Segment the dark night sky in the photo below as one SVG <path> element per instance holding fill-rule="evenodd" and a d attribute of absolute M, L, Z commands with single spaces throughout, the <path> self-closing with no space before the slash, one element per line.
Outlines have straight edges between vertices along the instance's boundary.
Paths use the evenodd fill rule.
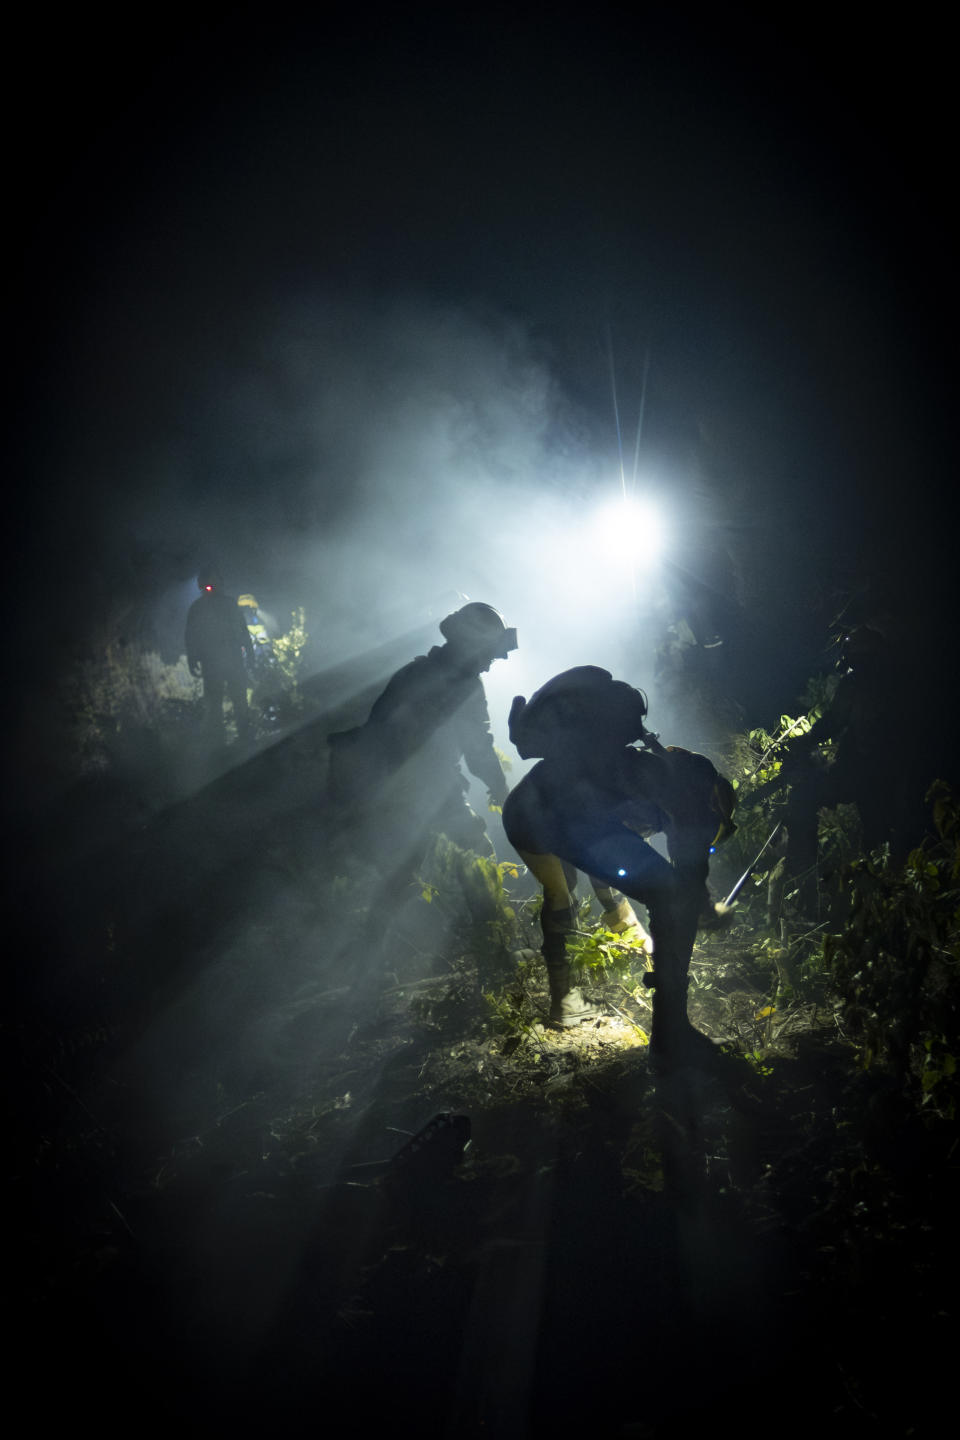
<path fill-rule="evenodd" d="M 587 453 L 616 471 L 606 335 L 614 345 L 628 447 L 650 354 L 644 445 L 670 468 L 705 459 L 724 501 L 737 493 L 744 543 L 776 549 L 782 590 L 811 570 L 884 581 L 887 607 L 926 620 L 931 583 L 948 563 L 943 518 L 951 480 L 953 287 L 947 262 L 947 88 L 944 37 L 923 29 L 839 31 L 832 10 L 761 20 L 726 10 L 722 19 L 584 7 L 573 19 L 489 7 L 464 15 L 418 7 L 389 13 L 323 7 L 306 20 L 281 6 L 156 12 L 151 25 L 74 18 L 21 36 L 18 66 L 29 80 L 17 111 L 15 230 L 24 250 L 14 309 L 22 328 L 15 485 L 24 585 L 38 565 L 58 580 L 29 609 L 67 645 L 115 587 L 155 591 L 188 581 L 201 554 L 218 548 L 229 571 L 289 602 L 311 568 L 305 538 L 315 533 L 329 576 L 341 538 L 363 535 L 368 571 L 355 594 L 390 588 L 394 549 L 422 544 L 434 512 L 438 547 L 459 543 L 441 475 L 423 475 L 422 398 L 444 387 L 459 413 L 481 392 L 469 447 L 504 481 L 491 495 L 492 530 L 503 529 L 526 462 L 508 455 L 536 390 L 537 457 Z M 389 432 L 370 461 L 377 425 L 395 429 L 400 415 L 410 430 L 396 442 L 396 474 L 384 479 Z M 341 619 L 332 583 L 317 601 Z M 438 561 L 436 590 L 458 578 Z M 953 595 L 944 579 L 934 611 Z"/>

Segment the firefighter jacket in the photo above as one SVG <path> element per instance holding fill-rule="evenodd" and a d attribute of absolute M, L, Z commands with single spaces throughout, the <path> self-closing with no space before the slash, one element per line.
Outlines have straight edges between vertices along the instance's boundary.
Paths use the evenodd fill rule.
<path fill-rule="evenodd" d="M 185 645 L 189 669 L 193 672 L 198 662 L 208 678 L 213 674 L 225 674 L 243 669 L 243 651 L 252 649 L 249 632 L 235 598 L 215 591 L 201 594 L 190 607 L 186 620 Z"/>
<path fill-rule="evenodd" d="M 493 743 L 485 694 L 479 675 L 458 667 L 448 646 L 436 646 L 397 672 L 374 704 L 366 724 L 355 730 L 331 735 L 331 787 L 336 798 L 359 800 L 383 784 L 410 797 L 440 788 L 467 788 L 458 768 L 462 757 L 471 773 L 486 785 L 493 802 L 501 805 L 506 795 L 506 782 Z"/>

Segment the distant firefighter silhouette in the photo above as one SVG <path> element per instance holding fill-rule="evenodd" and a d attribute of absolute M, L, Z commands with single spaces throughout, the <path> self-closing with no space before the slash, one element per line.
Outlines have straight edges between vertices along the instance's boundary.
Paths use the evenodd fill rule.
<path fill-rule="evenodd" d="M 225 692 L 232 702 L 238 737 L 246 741 L 250 733 L 245 657 L 251 653 L 252 641 L 236 598 L 224 593 L 222 578 L 218 569 L 211 565 L 201 569 L 197 580 L 200 596 L 190 607 L 186 620 L 185 645 L 189 669 L 193 675 L 201 677 L 203 682 L 204 730 L 214 741 L 224 737 L 223 701 Z"/>
<path fill-rule="evenodd" d="M 688 1021 L 686 998 L 690 957 L 697 928 L 722 922 L 725 908 L 711 904 L 707 884 L 710 850 L 732 830 L 733 789 L 706 757 L 676 747 L 665 748 L 643 728 L 647 705 L 642 693 L 597 667 L 585 666 L 565 671 L 544 685 L 529 701 L 516 696 L 510 714 L 510 736 L 523 758 L 543 757 L 509 794 L 503 813 L 506 836 L 543 887 L 543 951 L 549 980 L 551 1024 L 573 1026 L 596 1013 L 572 983 L 565 942 L 575 920 L 566 873 L 570 865 L 648 906 L 653 946 L 653 972 L 647 982 L 655 987 L 651 1046 L 662 1062 L 671 1063 L 708 1050 L 708 1041 Z M 647 842 L 657 832 L 666 835 L 669 862 Z"/>

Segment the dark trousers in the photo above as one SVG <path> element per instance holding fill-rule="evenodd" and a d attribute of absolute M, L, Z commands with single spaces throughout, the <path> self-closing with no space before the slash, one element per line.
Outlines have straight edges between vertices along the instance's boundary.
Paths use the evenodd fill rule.
<path fill-rule="evenodd" d="M 239 737 L 246 738 L 250 724 L 247 697 L 246 673 L 242 668 L 225 670 L 208 667 L 207 662 L 203 662 L 203 701 L 205 730 L 212 736 L 221 736 L 224 726 L 223 703 L 225 690 L 232 702 Z"/>

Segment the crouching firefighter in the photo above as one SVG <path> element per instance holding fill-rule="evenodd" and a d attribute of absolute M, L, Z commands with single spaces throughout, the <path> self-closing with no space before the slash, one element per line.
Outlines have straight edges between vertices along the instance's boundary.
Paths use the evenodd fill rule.
<path fill-rule="evenodd" d="M 710 903 L 707 881 L 711 849 L 733 831 L 734 791 L 706 757 L 675 747 L 664 747 L 642 726 L 648 709 L 642 693 L 597 667 L 583 665 L 550 679 L 529 701 L 516 696 L 510 713 L 510 736 L 522 756 L 543 758 L 509 794 L 503 812 L 504 829 L 512 845 L 543 887 L 543 951 L 549 980 L 551 1024 L 567 1026 L 595 1014 L 572 983 L 565 941 L 574 921 L 566 870 L 571 866 L 647 906 L 653 945 L 653 972 L 645 979 L 654 989 L 651 1047 L 661 1059 L 677 1059 L 708 1042 L 687 1020 L 688 969 L 697 928 L 724 923 L 725 907 Z M 666 836 L 669 862 L 647 842 L 657 832 Z"/>

